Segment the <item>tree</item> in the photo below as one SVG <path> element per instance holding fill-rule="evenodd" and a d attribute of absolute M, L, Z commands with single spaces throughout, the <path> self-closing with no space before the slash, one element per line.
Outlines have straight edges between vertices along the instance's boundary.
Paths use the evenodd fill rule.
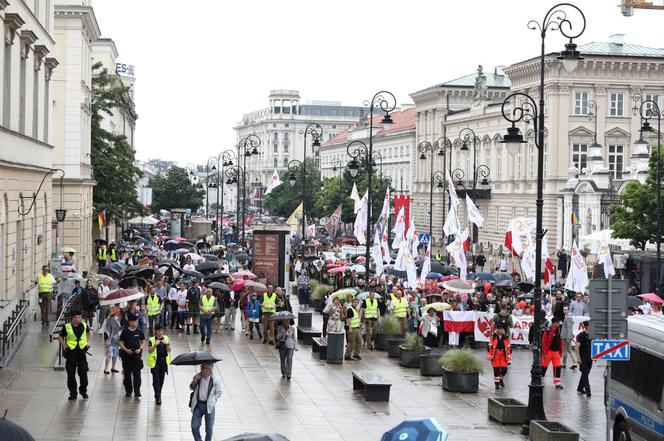
<path fill-rule="evenodd" d="M 657 185 L 657 163 L 662 153 L 661 147 L 653 150 L 650 158 L 648 176 L 645 183 L 633 182 L 628 183 L 623 193 L 620 197 L 620 203 L 611 207 L 611 227 L 614 231 L 614 236 L 630 240 L 631 245 L 639 249 L 644 250 L 648 242 L 656 243 L 656 216 L 657 202 L 656 197 Z"/>
<path fill-rule="evenodd" d="M 296 178 L 294 185 L 291 185 L 289 181 L 290 172 L 286 171 L 282 173 L 280 178 L 283 184 L 279 186 L 263 199 L 264 207 L 273 214 L 284 217 L 289 217 L 292 213 L 302 201 L 302 174 L 300 169 L 296 169 L 294 173 Z M 305 209 L 307 215 L 307 219 L 314 217 L 318 217 L 314 207 L 316 201 L 321 190 L 321 183 L 320 170 L 313 158 L 306 158 L 306 169 L 307 173 L 306 180 Z"/>
<path fill-rule="evenodd" d="M 190 209 L 194 211 L 198 210 L 202 205 L 205 192 L 199 188 L 190 181 L 186 170 L 176 166 L 172 166 L 165 175 L 158 175 L 150 179 L 149 185 L 152 189 L 152 203 L 151 208 L 155 213 L 161 210 L 168 210 L 177 208 Z"/>
<path fill-rule="evenodd" d="M 118 84 L 116 75 L 108 74 L 107 70 L 101 68 L 101 63 L 97 63 L 92 66 L 93 72 L 100 71 L 93 76 L 92 83 L 91 112 L 91 163 L 94 169 L 94 176 L 97 183 L 93 193 L 93 203 L 96 211 L 106 210 L 106 214 L 109 219 L 128 217 L 139 214 L 143 214 L 144 210 L 138 199 L 135 182 L 141 177 L 142 173 L 134 164 L 135 159 L 134 152 L 124 135 L 116 135 L 103 129 L 101 125 L 105 115 L 112 116 L 114 111 L 133 111 L 127 97 L 129 89 Z"/>

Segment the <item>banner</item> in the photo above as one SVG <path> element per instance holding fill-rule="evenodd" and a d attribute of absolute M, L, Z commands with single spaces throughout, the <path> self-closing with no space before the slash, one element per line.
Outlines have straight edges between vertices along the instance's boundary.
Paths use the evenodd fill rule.
<path fill-rule="evenodd" d="M 510 333 L 510 343 L 513 345 L 529 345 L 528 338 L 529 331 L 533 324 L 534 316 L 518 316 L 512 315 L 513 326 Z M 474 337 L 476 342 L 488 342 L 491 335 L 492 319 L 495 313 L 473 311 L 474 317 Z M 574 329 L 573 327 L 574 336 L 578 335 L 582 329 L 581 323 L 591 319 L 586 316 L 574 316 Z M 445 313 L 450 315 L 453 320 L 457 314 L 468 314 L 468 312 L 452 311 L 445 311 Z M 446 314 L 445 320 L 448 320 Z M 459 320 L 463 316 L 459 316 Z"/>
<path fill-rule="evenodd" d="M 404 212 L 404 231 L 408 231 L 407 230 L 410 224 L 410 217 L 411 195 L 394 195 L 394 212 L 396 217 L 400 210 L 403 206 Z M 393 225 L 397 224 L 393 221 Z"/>

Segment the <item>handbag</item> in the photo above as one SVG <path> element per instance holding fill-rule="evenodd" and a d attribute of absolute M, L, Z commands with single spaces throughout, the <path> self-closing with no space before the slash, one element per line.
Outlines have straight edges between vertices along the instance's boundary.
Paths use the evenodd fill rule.
<path fill-rule="evenodd" d="M 285 340 L 281 339 L 283 340 L 278 340 L 276 344 L 276 349 L 280 349 L 285 348 Z"/>

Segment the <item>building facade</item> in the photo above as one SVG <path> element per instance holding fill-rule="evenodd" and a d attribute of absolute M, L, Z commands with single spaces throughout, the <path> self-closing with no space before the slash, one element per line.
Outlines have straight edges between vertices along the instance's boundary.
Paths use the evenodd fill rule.
<path fill-rule="evenodd" d="M 644 180 L 649 150 L 646 145 L 638 143 L 641 119 L 633 110 L 635 99 L 658 99 L 664 85 L 664 50 L 625 44 L 621 36 L 613 36 L 610 42 L 591 43 L 578 47 L 584 57 L 575 71 L 567 73 L 553 54 L 547 55 L 545 65 L 545 97 L 544 194 L 543 222 L 551 253 L 563 247 L 570 248 L 572 241 L 571 213 L 574 207 L 578 211 L 581 223 L 575 227 L 576 238 L 609 226 L 603 195 L 622 191 L 629 180 Z M 460 168 L 467 176 L 457 188 L 463 195 L 464 190 L 472 187 L 469 182 L 473 172 L 473 156 L 475 151 L 476 166 L 485 165 L 489 168 L 488 184 L 474 193 L 476 203 L 485 219 L 485 227 L 479 230 L 478 244 L 484 253 L 497 253 L 501 248 L 509 219 L 521 216 L 534 217 L 536 211 L 537 149 L 532 125 L 521 123 L 519 128 L 527 141 L 513 157 L 500 142 L 509 124 L 503 117 L 501 110 L 503 91 L 500 96 L 473 103 L 464 109 L 448 112 L 443 126 L 452 144 L 450 172 Z M 526 92 L 538 102 L 539 57 L 513 64 L 504 70 L 512 84 L 508 92 Z M 466 151 L 462 150 L 463 141 L 457 137 L 463 128 L 471 128 L 476 134 L 475 143 Z M 428 203 L 418 191 L 415 198 L 417 228 L 424 227 L 422 206 Z M 440 241 L 444 219 L 441 212 L 434 210 L 434 236 Z M 465 203 L 463 199 L 458 213 L 462 229 L 467 224 Z M 428 181 L 428 173 L 418 166 L 416 182 Z M 656 133 L 643 134 L 645 141 L 652 144 L 656 138 Z M 506 105 L 506 113 L 521 103 L 513 102 Z M 476 96 L 486 93 L 474 86 Z M 418 133 L 423 122 L 418 119 Z"/>
<path fill-rule="evenodd" d="M 376 163 L 374 170 L 381 176 L 390 178 L 392 188 L 399 192 L 406 193 L 410 192 L 414 174 L 414 163 L 412 158 L 415 153 L 416 108 L 409 108 L 392 112 L 393 124 L 385 125 L 381 124 L 382 115 L 374 117 L 373 157 Z M 320 156 L 321 178 L 337 178 L 351 159 L 347 153 L 347 145 L 354 141 L 361 141 L 368 145 L 369 129 L 368 121 L 363 119 L 323 144 L 320 149 Z"/>
<path fill-rule="evenodd" d="M 53 124 L 52 95 L 52 74 L 58 63 L 54 55 L 52 2 L 29 2 L 0 0 L 0 23 L 3 28 L 3 41 L 0 45 L 0 58 L 2 65 L 0 74 L 0 182 L 0 324 L 10 314 L 18 300 L 28 299 L 35 275 L 48 260 L 55 247 L 54 208 L 52 181 L 53 150 L 51 131 Z"/>
<path fill-rule="evenodd" d="M 54 89 L 53 93 L 54 105 L 54 167 L 65 169 L 63 200 L 60 201 L 60 192 L 54 193 L 56 205 L 61 203 L 67 211 L 67 217 L 63 225 L 60 247 L 65 246 L 72 247 L 77 250 L 77 271 L 90 270 L 94 262 L 92 235 L 92 228 L 94 216 L 93 201 L 93 189 L 95 184 L 91 162 L 91 133 L 92 45 L 101 35 L 90 0 L 57 0 L 55 7 L 55 53 L 61 65 L 54 75 Z"/>

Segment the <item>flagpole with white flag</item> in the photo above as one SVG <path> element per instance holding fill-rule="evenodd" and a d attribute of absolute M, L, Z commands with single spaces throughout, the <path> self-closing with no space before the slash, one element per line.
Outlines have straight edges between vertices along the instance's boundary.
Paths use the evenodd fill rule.
<path fill-rule="evenodd" d="M 277 187 L 283 183 L 280 179 L 277 169 L 275 169 L 271 178 L 268 184 L 264 194 L 268 195 Z"/>

